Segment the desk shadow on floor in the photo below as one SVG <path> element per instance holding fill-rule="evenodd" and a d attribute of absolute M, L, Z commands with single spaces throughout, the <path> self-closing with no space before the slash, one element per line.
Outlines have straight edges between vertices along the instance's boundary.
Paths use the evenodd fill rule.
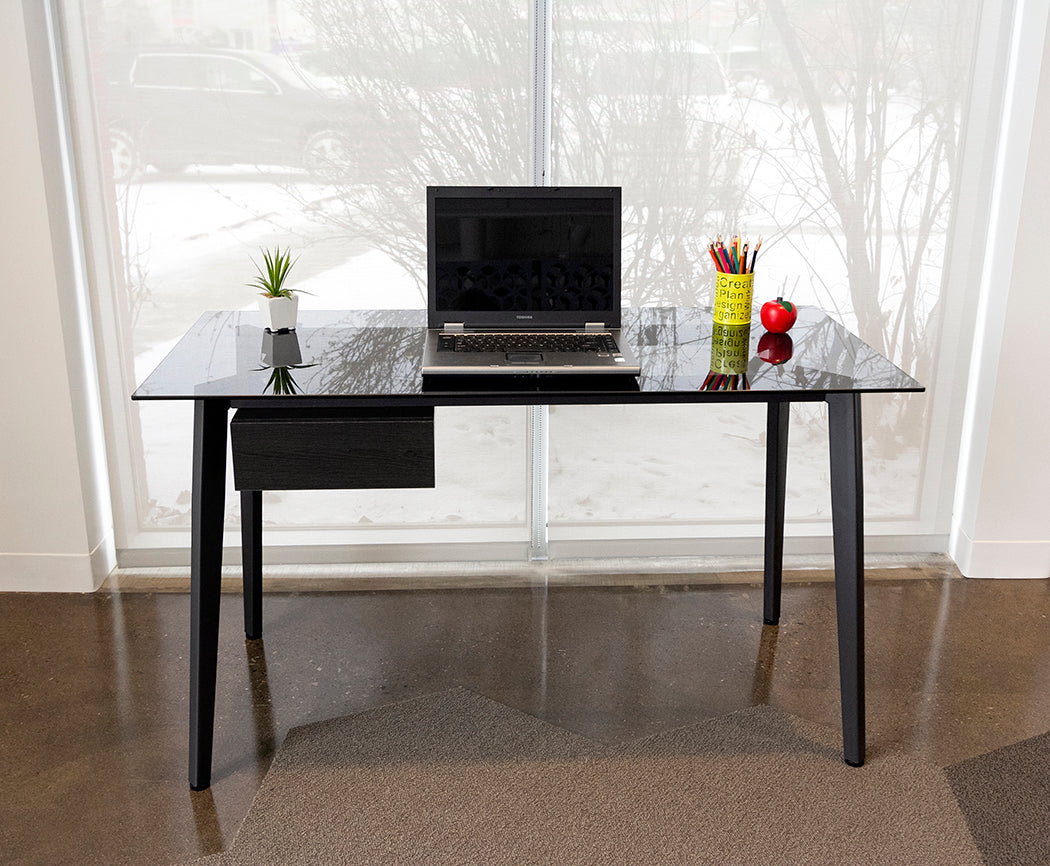
<path fill-rule="evenodd" d="M 945 772 L 977 844 L 988 866 L 1023 866 L 1050 863 L 1050 731 L 948 767 Z"/>

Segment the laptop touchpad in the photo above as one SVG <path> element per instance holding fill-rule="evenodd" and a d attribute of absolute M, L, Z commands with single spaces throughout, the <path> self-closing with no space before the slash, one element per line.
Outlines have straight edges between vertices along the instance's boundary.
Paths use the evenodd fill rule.
<path fill-rule="evenodd" d="M 543 356 L 541 352 L 507 352 L 506 357 L 508 362 L 514 364 L 537 364 L 543 362 Z"/>

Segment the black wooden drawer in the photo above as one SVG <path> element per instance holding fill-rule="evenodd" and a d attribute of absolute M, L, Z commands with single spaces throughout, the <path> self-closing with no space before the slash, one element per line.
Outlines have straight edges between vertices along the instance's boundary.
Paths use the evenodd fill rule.
<path fill-rule="evenodd" d="M 413 488 L 434 487 L 434 408 L 394 410 L 324 409 L 295 410 L 239 409 L 230 424 L 236 490 L 255 490 Z"/>

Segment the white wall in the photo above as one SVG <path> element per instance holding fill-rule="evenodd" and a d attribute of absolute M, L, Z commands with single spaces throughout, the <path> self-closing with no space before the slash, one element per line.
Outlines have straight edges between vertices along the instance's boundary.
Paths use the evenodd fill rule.
<path fill-rule="evenodd" d="M 1015 95 L 1003 124 L 999 165 L 998 192 L 989 239 L 964 423 L 959 476 L 949 552 L 967 577 L 1050 577 L 1050 393 L 1045 384 L 1045 348 L 1050 320 L 1041 314 L 1050 293 L 1045 242 L 1050 235 L 1050 177 L 1046 164 L 1047 144 L 1050 140 L 1050 69 L 1047 3 L 1023 3 L 1015 33 L 1018 61 L 1012 74 Z"/>
<path fill-rule="evenodd" d="M 55 118 L 43 118 L 39 124 L 31 77 L 34 63 L 48 62 L 38 54 L 31 62 L 22 3 L 0 2 L 0 105 L 5 129 L 0 140 L 0 258 L 5 264 L 0 290 L 8 316 L 0 346 L 3 374 L 3 404 L 0 420 L 0 590 L 92 591 L 112 568 L 111 517 L 103 512 L 108 500 L 98 483 L 96 436 L 91 428 L 92 371 L 86 370 L 77 334 L 76 302 L 70 284 L 70 249 L 54 247 L 51 232 L 63 230 L 61 208 L 55 208 L 54 190 L 61 187 L 61 177 L 45 177 L 39 131 L 49 133 L 43 152 L 56 149 Z M 43 14 L 43 3 L 24 8 L 32 16 Z"/>

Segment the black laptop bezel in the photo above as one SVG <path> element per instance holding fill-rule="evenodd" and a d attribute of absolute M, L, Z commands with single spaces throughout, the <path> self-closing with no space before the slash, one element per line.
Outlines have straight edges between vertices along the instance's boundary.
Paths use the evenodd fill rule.
<path fill-rule="evenodd" d="M 506 311 L 464 310 L 441 312 L 436 309 L 437 264 L 434 253 L 436 246 L 436 201 L 441 198 L 476 198 L 496 200 L 505 199 L 555 199 L 561 201 L 588 198 L 609 199 L 614 221 L 612 263 L 612 307 L 601 313 L 601 322 L 608 329 L 618 329 L 621 323 L 622 192 L 620 187 L 428 186 L 426 192 L 427 222 L 427 238 L 428 328 L 441 329 L 451 322 L 460 323 L 469 328 L 513 327 L 522 330 L 540 328 L 581 328 L 595 321 L 596 311 L 530 311 L 529 318 L 519 318 Z"/>

